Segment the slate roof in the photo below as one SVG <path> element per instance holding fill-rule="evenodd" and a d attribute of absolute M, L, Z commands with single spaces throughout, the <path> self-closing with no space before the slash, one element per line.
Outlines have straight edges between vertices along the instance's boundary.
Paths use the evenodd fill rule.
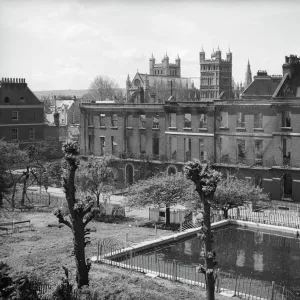
<path fill-rule="evenodd" d="M 248 100 L 254 97 L 260 96 L 262 98 L 266 98 L 270 99 L 273 95 L 282 80 L 282 76 L 270 76 L 266 74 L 268 73 L 263 73 L 262 75 L 254 76 L 254 80 L 253 81 L 244 91 L 241 96 L 242 101 L 243 99 Z"/>

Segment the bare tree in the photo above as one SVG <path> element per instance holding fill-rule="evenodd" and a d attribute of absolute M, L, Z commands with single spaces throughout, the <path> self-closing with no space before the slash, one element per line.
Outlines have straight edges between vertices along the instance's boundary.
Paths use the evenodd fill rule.
<path fill-rule="evenodd" d="M 96 101 L 103 101 L 108 99 L 113 101 L 116 95 L 119 90 L 119 86 L 115 81 L 115 80 L 111 78 L 106 76 L 99 75 L 94 78 L 94 79 L 90 85 L 88 94 L 89 94 L 90 99 Z"/>

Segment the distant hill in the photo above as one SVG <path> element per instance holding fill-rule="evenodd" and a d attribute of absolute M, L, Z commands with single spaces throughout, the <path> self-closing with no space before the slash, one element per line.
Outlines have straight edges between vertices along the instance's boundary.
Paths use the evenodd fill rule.
<path fill-rule="evenodd" d="M 52 96 L 56 95 L 57 96 L 61 95 L 66 96 L 76 96 L 76 98 L 80 98 L 89 91 L 87 89 L 81 90 L 74 90 L 68 89 L 70 90 L 57 90 L 39 91 L 33 91 L 33 92 L 39 99 L 43 96 Z"/>
<path fill-rule="evenodd" d="M 89 91 L 87 90 L 89 89 L 78 90 L 74 90 L 71 89 L 67 90 L 57 90 L 39 91 L 33 91 L 33 93 L 38 97 L 36 98 L 41 99 L 42 96 L 52 96 L 56 95 L 57 96 L 61 95 L 66 96 L 76 96 L 76 98 L 80 98 Z M 126 90 L 125 88 L 121 88 L 123 96 L 124 94 L 125 96 Z"/>

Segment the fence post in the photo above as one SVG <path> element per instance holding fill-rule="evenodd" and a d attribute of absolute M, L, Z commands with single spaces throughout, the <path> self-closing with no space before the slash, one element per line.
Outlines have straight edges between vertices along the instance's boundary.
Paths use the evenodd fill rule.
<path fill-rule="evenodd" d="M 125 238 L 125 248 L 127 248 L 128 240 L 128 233 L 126 233 Z"/>
<path fill-rule="evenodd" d="M 272 289 L 271 296 L 271 300 L 274 300 L 274 295 L 275 283 L 276 282 L 272 281 Z"/>
<path fill-rule="evenodd" d="M 177 279 L 177 264 L 176 260 L 173 260 L 172 266 L 173 268 L 173 281 L 176 281 Z"/>
<path fill-rule="evenodd" d="M 281 300 L 284 300 L 284 295 L 285 287 L 284 285 L 282 293 L 282 297 Z"/>
<path fill-rule="evenodd" d="M 99 254 L 100 250 L 100 241 L 98 241 L 97 246 L 97 263 L 99 263 L 99 256 L 100 252 Z"/>
<path fill-rule="evenodd" d="M 50 197 L 50 192 L 48 195 L 48 204 L 50 207 L 50 201 L 51 203 L 50 199 L 51 195 Z"/>
<path fill-rule="evenodd" d="M 180 232 L 182 232 L 182 221 L 180 221 Z"/>
<path fill-rule="evenodd" d="M 251 291 L 251 289 L 252 279 L 250 279 L 249 291 L 249 295 L 248 299 L 250 299 Z"/>
<path fill-rule="evenodd" d="M 237 287 L 238 279 L 238 275 L 236 275 L 235 285 L 234 292 L 234 296 L 236 296 Z"/>
<path fill-rule="evenodd" d="M 157 239 L 157 227 L 155 222 L 155 239 Z"/>
<path fill-rule="evenodd" d="M 150 206 L 149 208 L 149 221 L 150 219 Z"/>

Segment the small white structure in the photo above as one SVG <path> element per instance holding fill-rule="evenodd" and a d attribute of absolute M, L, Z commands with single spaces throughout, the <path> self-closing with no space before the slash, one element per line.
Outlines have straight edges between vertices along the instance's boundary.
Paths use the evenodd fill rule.
<path fill-rule="evenodd" d="M 192 213 L 190 210 L 186 209 L 179 209 L 173 210 L 175 209 L 170 209 L 170 223 L 180 224 L 186 221 L 192 221 Z M 149 208 L 149 220 L 151 220 L 157 222 L 166 222 L 166 209 L 164 208 Z"/>

